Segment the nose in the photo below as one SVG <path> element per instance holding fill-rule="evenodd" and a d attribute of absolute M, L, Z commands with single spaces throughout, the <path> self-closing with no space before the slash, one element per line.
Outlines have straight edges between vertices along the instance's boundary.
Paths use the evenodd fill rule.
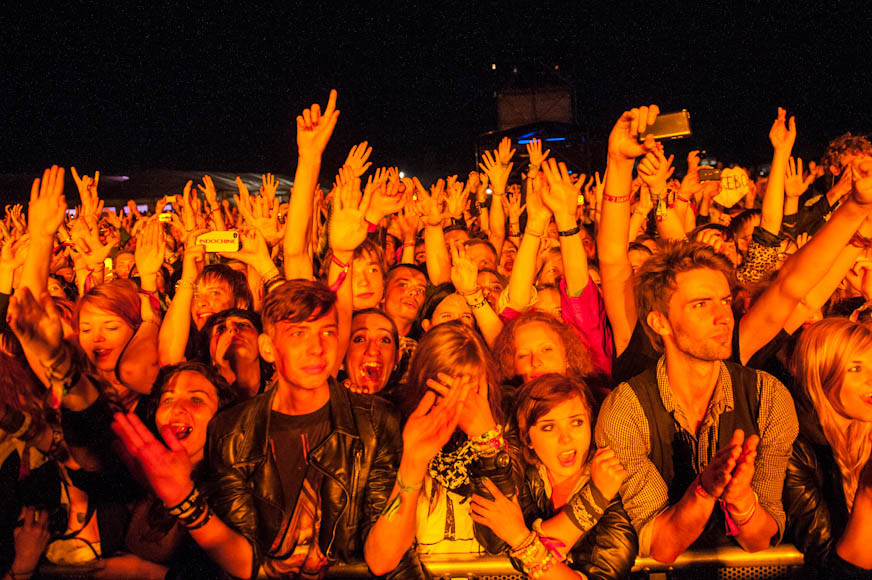
<path fill-rule="evenodd" d="M 533 353 L 532 355 L 531 353 L 530 363 L 531 361 L 531 367 L 535 369 L 541 367 L 542 365 L 542 361 L 538 354 Z"/>
<path fill-rule="evenodd" d="M 570 442 L 571 438 L 569 432 L 565 429 L 560 428 L 558 432 L 558 441 L 561 443 L 566 443 Z"/>
<path fill-rule="evenodd" d="M 309 354 L 316 356 L 322 354 L 324 350 L 323 345 L 323 336 L 319 333 L 309 340 L 308 350 L 307 350 Z"/>
<path fill-rule="evenodd" d="M 366 348 L 365 352 L 368 354 L 373 354 L 378 352 L 377 342 L 374 340 L 368 340 L 366 344 Z"/>

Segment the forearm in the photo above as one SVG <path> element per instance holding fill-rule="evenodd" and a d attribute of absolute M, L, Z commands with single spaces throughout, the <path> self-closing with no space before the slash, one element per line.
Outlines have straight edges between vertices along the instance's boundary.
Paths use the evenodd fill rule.
<path fill-rule="evenodd" d="M 471 309 L 479 329 L 489 347 L 493 347 L 497 337 L 502 330 L 503 326 L 502 321 L 485 298 L 480 289 L 473 294 L 465 298 Z"/>
<path fill-rule="evenodd" d="M 867 570 L 872 569 L 872 552 L 869 548 L 872 543 L 872 499 L 867 491 L 859 490 L 856 496 L 848 522 L 844 532 L 836 545 L 836 553 L 844 560 L 854 565 Z"/>
<path fill-rule="evenodd" d="M 47 288 L 49 269 L 53 247 L 54 237 L 32 234 L 30 245 L 27 251 L 27 256 L 22 267 L 21 278 L 19 282 L 19 288 L 29 288 L 35 297 L 39 297 Z"/>
<path fill-rule="evenodd" d="M 491 196 L 490 212 L 488 216 L 489 238 L 499 254 L 502 250 L 502 246 L 506 238 L 506 229 L 505 227 L 506 217 L 503 205 L 505 198 L 505 191 L 499 192 L 495 190 Z"/>
<path fill-rule="evenodd" d="M 524 309 L 529 305 L 531 298 L 531 289 L 535 279 L 536 260 L 541 241 L 546 225 L 540 221 L 535 224 L 528 220 L 526 230 L 521 240 L 508 284 L 509 291 L 510 306 L 520 311 Z"/>
<path fill-rule="evenodd" d="M 682 553 L 699 537 L 710 517 L 716 501 L 714 497 L 705 497 L 695 491 L 699 480 L 694 480 L 679 502 L 672 506 L 654 519 L 651 543 L 651 556 L 656 560 L 667 563 L 673 562 Z"/>
<path fill-rule="evenodd" d="M 838 256 L 826 274 L 820 281 L 796 306 L 784 326 L 785 331 L 792 334 L 827 302 L 855 263 L 857 258 L 861 255 L 862 249 L 853 245 L 848 245 Z"/>
<path fill-rule="evenodd" d="M 374 575 L 383 575 L 393 570 L 413 543 L 417 532 L 416 512 L 422 484 L 426 471 L 426 466 L 417 466 L 404 455 L 401 460 L 398 472 L 399 477 L 407 487 L 403 490 L 395 483 L 387 503 L 390 507 L 399 498 L 399 504 L 395 512 L 389 516 L 383 513 L 370 530 L 364 545 L 364 559 Z"/>
<path fill-rule="evenodd" d="M 632 179 L 632 172 L 633 164 L 632 160 L 618 160 L 610 159 L 605 178 L 604 193 L 601 208 L 600 226 L 598 230 L 597 245 L 600 264 L 608 264 L 628 262 L 627 251 L 629 243 L 630 209 L 630 203 L 629 199 Z M 624 201 L 615 201 L 624 198 Z"/>
<path fill-rule="evenodd" d="M 776 150 L 773 156 L 770 173 L 763 199 L 762 208 L 761 227 L 774 235 L 779 235 L 784 212 L 784 195 L 785 177 L 787 169 L 790 150 L 787 150 Z"/>
<path fill-rule="evenodd" d="M 645 231 L 651 209 L 642 209 L 637 206 L 632 213 L 630 220 L 628 241 L 632 242 L 641 235 L 645 233 Z"/>
<path fill-rule="evenodd" d="M 567 293 L 571 296 L 576 296 L 585 288 L 589 280 L 587 256 L 581 240 L 580 233 L 569 236 L 560 236 L 559 240 L 564 270 L 564 275 L 567 285 Z M 578 227 L 574 216 L 554 216 L 559 232 L 565 232 Z"/>
<path fill-rule="evenodd" d="M 771 547 L 772 538 L 778 533 L 778 528 L 777 524 L 770 514 L 758 504 L 750 520 L 738 526 L 738 533 L 735 538 L 742 548 L 749 552 L 757 552 Z"/>
<path fill-rule="evenodd" d="M 294 181 L 294 185 L 289 204 L 288 213 L 288 223 L 285 230 L 284 243 L 284 249 L 287 261 L 289 256 L 295 256 L 306 255 L 307 242 L 314 209 L 314 196 L 321 165 L 321 155 L 299 156 Z"/>
<path fill-rule="evenodd" d="M 195 286 L 193 282 L 188 281 L 183 278 L 176 287 L 176 291 L 161 325 L 158 338 L 158 349 L 160 366 L 175 364 L 183 361 L 188 338 L 191 321 L 191 310 Z"/>
<path fill-rule="evenodd" d="M 665 201 L 662 201 L 662 212 L 657 215 L 656 223 L 657 229 L 661 239 L 668 240 L 686 240 L 686 234 L 681 220 L 673 208 L 667 208 Z"/>
<path fill-rule="evenodd" d="M 436 285 L 450 281 L 450 259 L 445 244 L 444 232 L 441 225 L 434 226 L 426 225 L 424 235 L 426 260 L 428 275 L 432 284 Z"/>
<path fill-rule="evenodd" d="M 336 304 L 338 319 L 338 352 L 331 376 L 335 376 L 345 358 L 345 354 L 350 338 L 351 321 L 353 310 L 352 274 L 353 256 L 353 251 L 334 251 L 328 273 L 328 285 L 332 288 L 339 284 L 336 290 L 337 300 Z M 338 261 L 347 266 L 342 268 L 336 261 Z"/>
<path fill-rule="evenodd" d="M 139 327 L 122 354 L 118 364 L 118 378 L 123 385 L 137 392 L 146 393 L 150 391 L 160 368 L 159 362 L 158 343 L 160 320 L 156 319 L 144 320 Z"/>
<path fill-rule="evenodd" d="M 214 561 L 229 574 L 237 578 L 252 578 L 254 553 L 251 545 L 246 538 L 226 525 L 219 517 L 212 517 L 207 524 L 196 530 L 189 530 L 190 535 L 209 556 Z"/>

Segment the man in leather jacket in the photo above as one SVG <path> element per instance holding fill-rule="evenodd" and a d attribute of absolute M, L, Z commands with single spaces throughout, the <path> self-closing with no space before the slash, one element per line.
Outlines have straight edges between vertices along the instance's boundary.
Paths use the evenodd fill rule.
<path fill-rule="evenodd" d="M 391 499 L 402 452 L 402 436 L 398 418 L 389 404 L 382 399 L 355 394 L 343 389 L 330 377 L 338 352 L 335 294 L 319 283 L 294 280 L 269 293 L 263 309 L 265 334 L 260 337 L 260 350 L 265 359 L 276 364 L 278 384 L 272 389 L 215 417 L 209 427 L 207 458 L 211 471 L 209 501 L 216 514 L 251 546 L 251 577 L 262 568 L 267 575 L 299 574 L 316 576 L 333 561 L 369 555 L 368 535 Z M 390 575 L 394 577 L 425 577 L 425 573 L 413 549 L 407 549 Z M 376 552 L 384 546 L 376 538 Z"/>

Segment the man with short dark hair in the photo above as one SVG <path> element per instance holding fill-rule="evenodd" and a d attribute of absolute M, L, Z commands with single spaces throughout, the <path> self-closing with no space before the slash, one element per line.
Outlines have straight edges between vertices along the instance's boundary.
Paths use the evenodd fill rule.
<path fill-rule="evenodd" d="M 771 375 L 730 362 L 734 322 L 732 310 L 732 267 L 728 260 L 703 243 L 671 243 L 641 266 L 635 286 L 636 308 L 641 322 L 656 349 L 664 354 L 655 367 L 618 386 L 604 402 L 596 429 L 597 444 L 612 448 L 629 474 L 621 489 L 622 499 L 640 538 L 640 553 L 665 562 L 673 561 L 690 546 L 709 547 L 729 542 L 728 535 L 749 551 L 763 550 L 779 540 L 786 524 L 781 495 L 788 460 L 798 428 L 794 405 L 787 389 Z"/>

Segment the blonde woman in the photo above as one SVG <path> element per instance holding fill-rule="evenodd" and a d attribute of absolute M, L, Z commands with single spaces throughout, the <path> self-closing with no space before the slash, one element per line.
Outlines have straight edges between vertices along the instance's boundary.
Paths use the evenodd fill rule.
<path fill-rule="evenodd" d="M 872 326 L 842 318 L 828 318 L 806 329 L 799 340 L 792 361 L 792 370 L 798 386 L 797 409 L 801 428 L 788 469 L 784 502 L 788 515 L 788 528 L 792 528 L 796 545 L 805 555 L 806 567 L 811 576 L 841 578 L 872 577 L 872 524 L 872 464 L 869 460 L 872 447 Z"/>

